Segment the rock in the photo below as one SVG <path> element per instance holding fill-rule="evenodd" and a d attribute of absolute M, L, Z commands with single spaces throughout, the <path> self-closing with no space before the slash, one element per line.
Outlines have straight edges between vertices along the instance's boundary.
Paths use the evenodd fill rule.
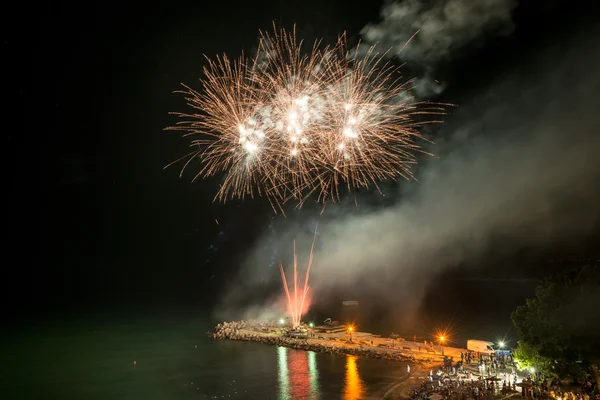
<path fill-rule="evenodd" d="M 394 352 L 380 351 L 376 351 L 372 348 L 358 347 L 342 347 L 321 343 L 310 343 L 306 341 L 284 337 L 268 336 L 256 333 L 261 331 L 253 328 L 258 327 L 276 327 L 276 323 L 266 323 L 258 321 L 249 320 L 249 321 L 237 321 L 219 323 L 212 332 L 207 332 L 208 336 L 214 339 L 225 340 L 229 340 L 252 341 L 267 344 L 288 347 L 300 350 L 320 352 L 334 354 L 347 354 L 365 357 L 401 361 L 405 361 L 409 360 L 413 362 L 417 361 L 414 356 L 409 356 Z M 253 332 L 243 332 L 244 328 Z"/>

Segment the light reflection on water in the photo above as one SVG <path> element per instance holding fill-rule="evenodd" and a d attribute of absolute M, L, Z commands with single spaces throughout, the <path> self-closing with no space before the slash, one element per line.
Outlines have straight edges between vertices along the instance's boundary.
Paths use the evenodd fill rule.
<path fill-rule="evenodd" d="M 5 371 L 0 374 L 0 383 L 5 398 L 38 398 L 41 389 L 45 393 L 44 398 L 102 400 L 109 398 L 113 400 L 140 398 L 147 400 L 231 399 L 279 399 L 284 400 L 379 399 L 395 381 L 406 373 L 405 366 L 384 360 L 377 360 L 280 348 L 251 342 L 213 341 L 198 333 L 206 330 L 207 326 L 197 323 L 158 320 L 117 322 L 110 320 L 92 320 L 56 323 L 47 326 L 41 325 L 2 336 L 6 349 L 4 356 Z"/>
<path fill-rule="evenodd" d="M 308 354 L 309 372 L 310 380 L 311 392 L 317 394 L 319 393 L 319 383 L 318 379 L 319 377 L 316 358 L 316 353 L 312 351 L 309 351 Z"/>
<path fill-rule="evenodd" d="M 355 400 L 362 399 L 365 391 L 364 384 L 361 378 L 360 378 L 356 361 L 357 357 L 352 355 L 348 355 L 346 362 L 346 375 L 344 393 L 343 400 Z"/>
<path fill-rule="evenodd" d="M 278 400 L 307 399 L 321 399 L 318 380 L 319 376 L 317 365 L 316 353 L 311 351 L 302 351 L 290 350 L 285 347 L 278 347 L 277 351 L 278 359 L 278 379 L 279 383 Z M 343 400 L 359 400 L 364 398 L 365 392 L 365 385 L 359 374 L 356 356 L 348 355 L 346 359 L 345 377 L 343 391 Z"/>
<path fill-rule="evenodd" d="M 283 347 L 277 347 L 278 361 L 278 374 L 279 390 L 279 394 L 278 398 L 281 400 L 286 400 L 290 398 L 288 366 L 287 363 L 287 348 Z"/>

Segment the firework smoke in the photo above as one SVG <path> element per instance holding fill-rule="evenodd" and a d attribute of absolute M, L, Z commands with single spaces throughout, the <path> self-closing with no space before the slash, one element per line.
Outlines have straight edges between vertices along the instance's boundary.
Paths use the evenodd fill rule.
<path fill-rule="evenodd" d="M 548 249 L 561 253 L 597 236 L 600 222 L 600 158 L 597 154 L 600 144 L 599 101 L 600 77 L 593 72 L 600 69 L 600 36 L 594 23 L 592 30 L 582 27 L 558 41 L 552 37 L 544 48 L 527 44 L 514 64 L 501 70 L 485 85 L 478 85 L 463 94 L 460 105 L 437 131 L 436 154 L 441 158 L 419 163 L 419 184 L 408 184 L 398 188 L 394 196 L 386 196 L 388 203 L 360 198 L 358 210 L 353 203 L 327 208 L 320 221 L 320 248 L 314 253 L 319 267 L 314 269 L 312 285 L 322 302 L 328 294 L 337 292 L 372 298 L 380 296 L 387 306 L 393 303 L 394 322 L 418 313 L 421 302 L 441 271 L 461 265 L 484 268 L 486 273 L 498 265 L 497 275 L 517 277 L 530 274 L 520 252 L 528 249 L 536 262 L 553 255 Z M 289 229 L 278 231 L 278 239 L 285 243 L 294 239 L 307 241 L 312 234 L 298 235 L 299 230 L 313 215 L 306 208 L 289 214 L 285 222 Z M 245 269 L 267 264 L 263 240 L 257 240 L 255 251 L 248 255 Z"/>
<path fill-rule="evenodd" d="M 370 24 L 363 28 L 362 34 L 366 43 L 378 43 L 384 47 L 394 49 L 387 54 L 405 61 L 411 66 L 422 69 L 423 73 L 414 83 L 414 93 L 419 98 L 424 98 L 439 94 L 445 87 L 434 79 L 435 71 L 440 63 L 447 62 L 468 47 L 480 46 L 485 40 L 485 36 L 502 36 L 513 32 L 512 12 L 517 5 L 517 0 L 482 0 L 478 1 L 464 0 L 404 0 L 387 3 L 381 10 L 381 22 L 374 24 Z"/>

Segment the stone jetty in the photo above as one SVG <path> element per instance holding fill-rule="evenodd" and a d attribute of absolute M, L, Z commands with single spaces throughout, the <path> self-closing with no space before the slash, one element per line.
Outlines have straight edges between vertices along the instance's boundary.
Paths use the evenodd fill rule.
<path fill-rule="evenodd" d="M 346 333 L 331 334 L 321 333 L 304 338 L 294 338 L 286 336 L 282 329 L 276 325 L 257 321 L 235 321 L 219 323 L 214 330 L 206 333 L 210 338 L 221 340 L 250 341 L 300 350 L 320 352 L 324 353 L 353 355 L 370 358 L 384 359 L 414 363 L 425 363 L 438 361 L 436 355 L 414 351 L 411 342 L 407 343 L 398 342 L 398 340 L 386 338 L 380 338 L 369 333 L 356 332 L 352 336 L 352 341 Z"/>

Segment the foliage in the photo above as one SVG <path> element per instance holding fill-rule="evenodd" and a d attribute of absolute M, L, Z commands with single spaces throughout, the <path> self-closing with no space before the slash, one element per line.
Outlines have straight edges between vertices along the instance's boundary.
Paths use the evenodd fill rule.
<path fill-rule="evenodd" d="M 540 356 L 536 348 L 523 341 L 519 341 L 518 346 L 514 353 L 515 361 L 519 370 L 530 370 L 533 368 L 540 371 L 550 371 L 552 368 L 552 362 L 549 358 Z"/>
<path fill-rule="evenodd" d="M 541 372 L 562 377 L 577 377 L 581 372 L 600 360 L 600 325 L 597 315 L 597 308 L 600 303 L 600 268 L 596 266 L 584 266 L 569 269 L 546 280 L 536 288 L 535 297 L 528 299 L 512 313 L 511 317 L 516 328 L 522 339 L 515 354 L 515 358 L 519 366 L 527 368 L 533 367 Z"/>

